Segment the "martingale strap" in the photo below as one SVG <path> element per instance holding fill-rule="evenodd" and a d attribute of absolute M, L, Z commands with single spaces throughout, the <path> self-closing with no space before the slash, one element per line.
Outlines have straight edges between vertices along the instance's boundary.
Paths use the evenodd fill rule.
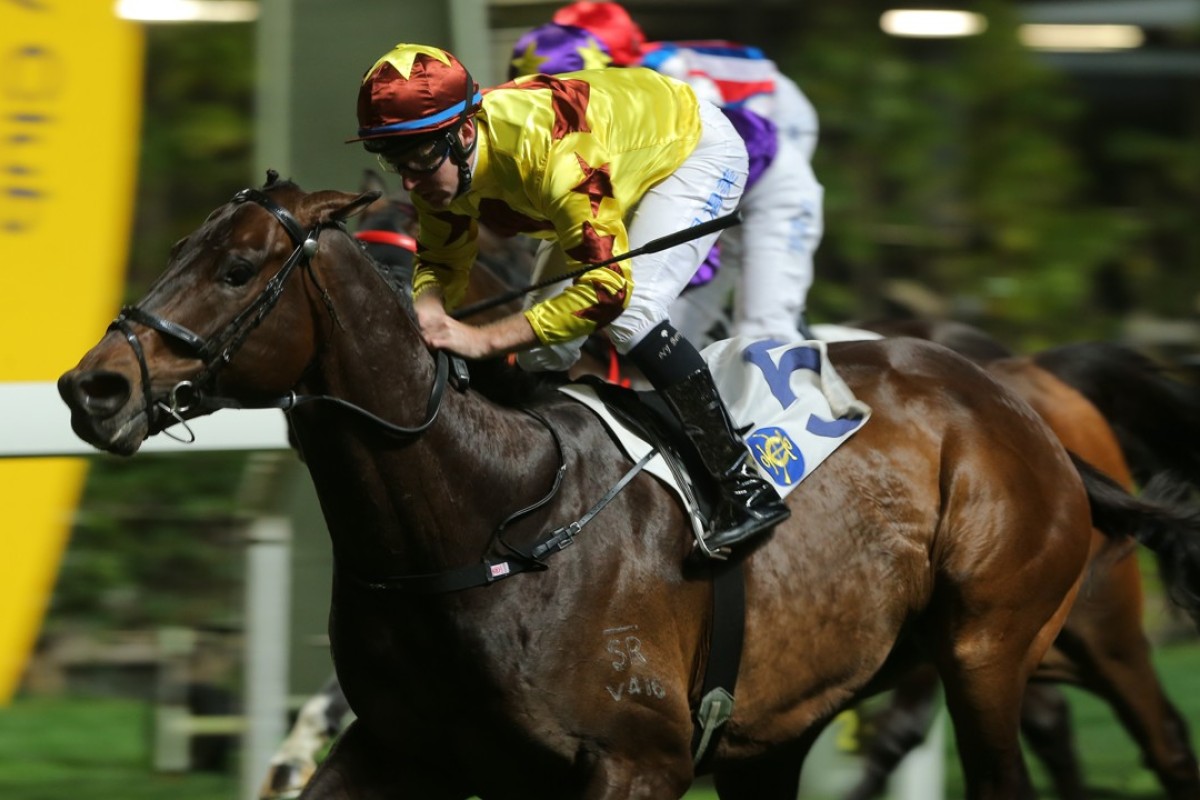
<path fill-rule="evenodd" d="M 541 559 L 569 547 L 581 531 L 646 465 L 658 453 L 653 449 L 630 468 L 614 486 L 578 520 L 547 533 L 538 539 L 528 555 L 522 554 L 510 559 L 485 559 L 481 562 L 437 573 L 369 579 L 346 570 L 346 574 L 362 587 L 375 590 L 392 590 L 416 594 L 442 594 L 488 585 L 520 573 L 545 570 L 549 567 Z"/>

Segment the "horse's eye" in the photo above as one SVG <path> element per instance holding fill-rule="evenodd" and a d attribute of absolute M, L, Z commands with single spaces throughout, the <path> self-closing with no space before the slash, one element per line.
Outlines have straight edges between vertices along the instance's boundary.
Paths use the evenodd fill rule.
<path fill-rule="evenodd" d="M 224 271 L 221 277 L 221 281 L 233 287 L 239 287 L 244 285 L 250 281 L 255 275 L 255 269 L 249 262 L 241 261 L 235 261 L 228 266 Z"/>

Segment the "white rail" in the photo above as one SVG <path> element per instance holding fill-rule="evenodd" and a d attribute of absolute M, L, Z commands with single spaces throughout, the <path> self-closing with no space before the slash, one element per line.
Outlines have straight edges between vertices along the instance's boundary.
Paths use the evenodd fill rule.
<path fill-rule="evenodd" d="M 0 457 L 49 457 L 98 454 L 96 450 L 80 440 L 71 429 L 69 411 L 58 395 L 55 384 L 48 382 L 0 383 Z M 187 422 L 195 434 L 195 443 L 185 444 L 162 434 L 145 441 L 140 452 L 146 453 L 227 450 L 272 450 L 288 448 L 285 418 L 279 410 L 254 410 L 250 411 L 225 411 Z M 183 431 L 178 425 L 173 431 Z"/>

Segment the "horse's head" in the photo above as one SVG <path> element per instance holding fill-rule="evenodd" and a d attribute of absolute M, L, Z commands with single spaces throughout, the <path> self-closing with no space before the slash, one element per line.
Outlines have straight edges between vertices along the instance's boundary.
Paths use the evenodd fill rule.
<path fill-rule="evenodd" d="M 374 193 L 353 194 L 331 191 L 308 193 L 270 173 L 262 190 L 245 189 L 212 213 L 197 230 L 173 246 L 166 271 L 137 305 L 124 308 L 98 344 L 58 380 L 59 393 L 72 411 L 72 428 L 84 440 L 103 450 L 125 455 L 134 454 L 144 439 L 183 419 L 207 413 L 214 407 L 197 401 L 206 397 L 254 398 L 285 393 L 298 383 L 315 356 L 323 329 L 331 323 L 332 314 L 317 264 L 330 253 L 358 251 L 351 237 L 330 230 L 377 198 Z"/>

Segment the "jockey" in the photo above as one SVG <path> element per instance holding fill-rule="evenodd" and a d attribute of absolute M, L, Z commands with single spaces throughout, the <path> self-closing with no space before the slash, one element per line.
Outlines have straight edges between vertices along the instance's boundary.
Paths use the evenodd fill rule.
<path fill-rule="evenodd" d="M 770 529 L 790 515 L 775 489 L 758 474 L 697 349 L 671 326 L 666 313 L 716 239 L 716 232 L 675 247 L 594 270 L 529 296 L 525 310 L 479 327 L 461 322 L 446 313 L 461 303 L 476 253 L 479 224 L 508 235 L 523 233 L 542 239 L 535 264 L 535 281 L 567 273 L 734 210 L 740 198 L 747 173 L 747 153 L 734 129 L 714 105 L 699 101 L 690 87 L 647 70 L 592 70 L 558 76 L 532 75 L 481 93 L 462 64 L 452 54 L 432 46 L 399 44 L 372 65 L 363 78 L 358 99 L 358 140 L 389 170 L 399 173 L 417 211 L 420 225 L 413 280 L 414 309 L 426 344 L 476 359 L 516 352 L 519 365 L 532 370 L 565 370 L 577 360 L 585 337 L 603 328 L 617 349 L 637 365 L 675 413 L 720 488 L 720 501 L 706 542 L 710 550 L 732 546 Z"/>
<path fill-rule="evenodd" d="M 811 337 L 804 317 L 807 295 L 814 278 L 813 256 L 823 234 L 823 188 L 813 173 L 810 162 L 817 142 L 818 126 L 815 110 L 796 84 L 757 48 L 726 41 L 668 42 L 646 43 L 644 33 L 618 2 L 575 2 L 556 11 L 552 22 L 568 31 L 582 29 L 595 39 L 612 66 L 644 66 L 689 83 L 700 97 L 721 106 L 744 139 L 751 158 L 750 180 L 742 201 L 743 225 L 722 235 L 719 250 L 730 267 L 742 266 L 734 310 L 733 334 L 787 341 Z M 536 63 L 536 71 L 548 73 L 573 69 L 573 49 L 556 42 L 551 26 L 543 26 L 523 36 L 514 52 L 513 68 L 526 75 Z M 687 334 L 699 335 L 691 319 L 702 325 L 705 316 L 685 294 L 672 310 L 672 318 Z M 720 263 L 714 251 L 690 284 L 697 287 L 712 279 Z"/>

